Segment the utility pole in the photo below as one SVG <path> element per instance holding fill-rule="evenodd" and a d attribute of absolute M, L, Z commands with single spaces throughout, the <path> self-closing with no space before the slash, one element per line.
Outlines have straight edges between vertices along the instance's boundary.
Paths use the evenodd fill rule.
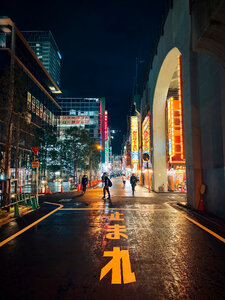
<path fill-rule="evenodd" d="M 10 72 L 10 78 L 9 93 L 8 112 L 7 116 L 6 135 L 5 156 L 5 170 L 6 180 L 4 188 L 3 199 L 3 205 L 7 205 L 9 203 L 10 199 L 10 179 L 11 173 L 10 175 L 11 154 L 12 130 L 13 107 L 14 97 L 14 77 L 15 55 L 15 25 L 16 24 L 12 23 L 11 38 L 11 51 Z"/>

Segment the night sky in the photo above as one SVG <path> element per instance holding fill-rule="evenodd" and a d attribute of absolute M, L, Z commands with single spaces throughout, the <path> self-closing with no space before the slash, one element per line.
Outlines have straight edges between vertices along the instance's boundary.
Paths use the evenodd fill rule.
<path fill-rule="evenodd" d="M 109 124 L 112 129 L 120 130 L 113 141 L 113 153 L 121 153 L 122 134 L 126 134 L 127 117 L 129 113 L 133 90 L 135 74 L 135 65 L 136 57 L 143 61 L 142 69 L 148 68 L 152 50 L 158 35 L 165 0 L 113 1 L 91 0 L 57 1 L 17 1 L 16 0 L 1 3 L 0 15 L 9 16 L 16 24 L 19 30 L 51 30 L 62 55 L 62 70 L 61 74 L 62 82 L 61 88 L 65 96 L 80 97 L 98 97 L 105 96 L 109 115 Z"/>

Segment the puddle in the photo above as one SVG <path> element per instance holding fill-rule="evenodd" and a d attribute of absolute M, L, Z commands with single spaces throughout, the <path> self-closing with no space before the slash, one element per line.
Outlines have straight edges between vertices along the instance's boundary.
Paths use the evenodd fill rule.
<path fill-rule="evenodd" d="M 74 205 L 74 207 L 84 207 L 82 208 L 89 206 L 90 204 L 89 203 L 81 202 L 75 202 Z"/>
<path fill-rule="evenodd" d="M 71 202 L 73 200 L 71 199 L 63 199 L 59 200 L 59 202 Z"/>

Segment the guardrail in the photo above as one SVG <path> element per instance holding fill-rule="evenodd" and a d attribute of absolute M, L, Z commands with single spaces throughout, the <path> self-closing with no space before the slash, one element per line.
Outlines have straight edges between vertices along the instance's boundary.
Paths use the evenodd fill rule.
<path fill-rule="evenodd" d="M 25 206 L 31 206 L 33 210 L 34 209 L 37 209 L 39 206 L 38 201 L 36 195 L 28 194 L 12 194 L 12 198 L 10 199 L 10 203 L 0 208 L 3 209 L 9 208 L 13 206 L 14 206 L 14 217 L 18 217 L 20 216 L 19 205 L 21 203 Z"/>

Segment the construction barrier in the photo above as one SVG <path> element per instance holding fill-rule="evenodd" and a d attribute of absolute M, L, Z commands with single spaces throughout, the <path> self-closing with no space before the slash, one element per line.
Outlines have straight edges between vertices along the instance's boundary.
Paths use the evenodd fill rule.
<path fill-rule="evenodd" d="M 21 203 L 26 206 L 31 206 L 33 210 L 34 209 L 37 209 L 39 206 L 36 196 L 37 195 L 31 196 L 30 193 L 27 197 L 25 194 L 18 194 L 14 200 L 13 201 L 11 205 L 10 203 L 10 207 L 14 202 L 14 216 L 15 218 L 20 217 L 19 204 L 20 203 Z"/>

